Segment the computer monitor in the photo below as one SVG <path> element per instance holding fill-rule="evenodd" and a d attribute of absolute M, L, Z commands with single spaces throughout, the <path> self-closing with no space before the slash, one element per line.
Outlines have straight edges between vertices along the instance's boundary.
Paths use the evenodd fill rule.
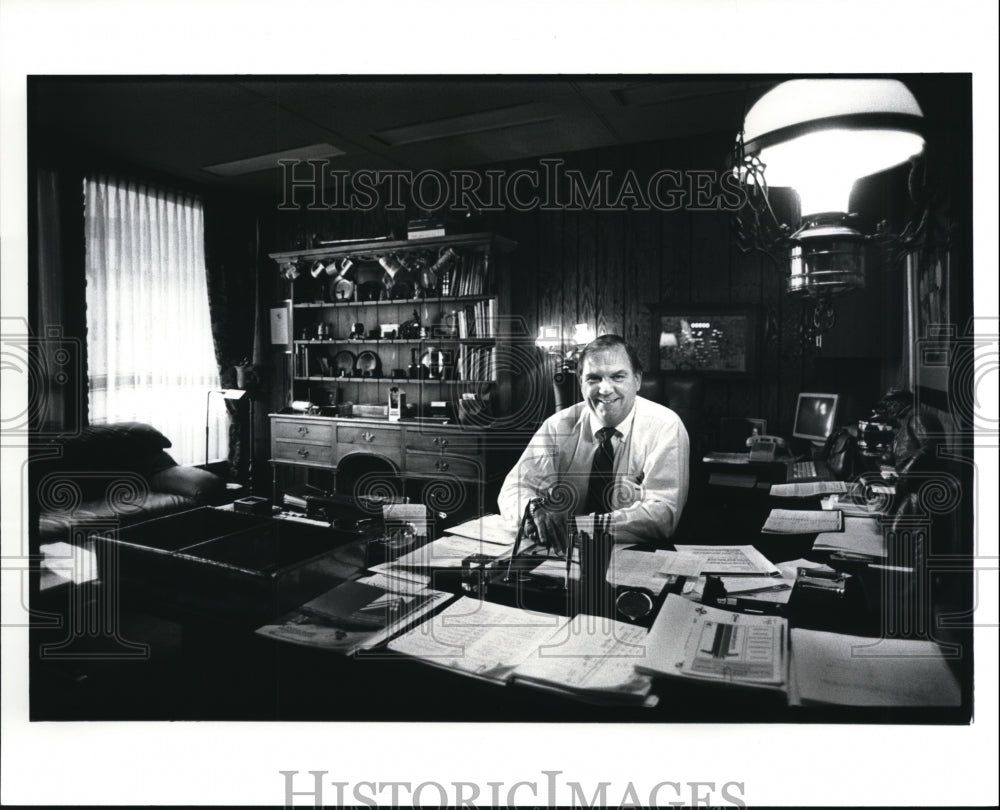
<path fill-rule="evenodd" d="M 792 436 L 795 438 L 806 440 L 819 444 L 825 442 L 835 429 L 839 402 L 839 395 L 826 393 L 799 393 Z"/>

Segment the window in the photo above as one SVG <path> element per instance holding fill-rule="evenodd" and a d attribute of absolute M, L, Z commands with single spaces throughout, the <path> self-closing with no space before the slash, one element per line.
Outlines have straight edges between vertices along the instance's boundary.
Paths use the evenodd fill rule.
<path fill-rule="evenodd" d="M 191 196 L 106 177 L 85 179 L 86 297 L 90 422 L 96 424 L 124 421 L 149 422 L 172 441 L 171 454 L 180 465 L 204 462 L 206 398 L 220 383 L 212 336 L 204 256 L 203 211 L 200 201 Z M 225 457 L 228 445 L 228 418 L 219 397 L 211 397 L 212 409 L 208 433 L 210 461 Z"/>

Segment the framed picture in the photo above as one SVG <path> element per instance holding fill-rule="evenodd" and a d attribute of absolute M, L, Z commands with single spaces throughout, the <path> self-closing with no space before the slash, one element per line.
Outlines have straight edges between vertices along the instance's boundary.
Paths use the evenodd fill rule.
<path fill-rule="evenodd" d="M 713 376 L 746 376 L 755 372 L 757 356 L 757 317 L 754 308 L 724 306 L 668 307 L 656 304 L 653 308 L 653 355 L 657 368 L 662 371 L 695 372 Z"/>
<path fill-rule="evenodd" d="M 915 288 L 912 300 L 915 307 L 916 344 L 914 348 L 916 355 L 916 373 L 915 386 L 923 391 L 923 400 L 930 400 L 932 393 L 946 398 L 949 390 L 949 371 L 952 360 L 951 354 L 955 336 L 955 328 L 951 321 L 949 291 L 950 257 L 946 248 L 927 247 L 916 256 Z"/>

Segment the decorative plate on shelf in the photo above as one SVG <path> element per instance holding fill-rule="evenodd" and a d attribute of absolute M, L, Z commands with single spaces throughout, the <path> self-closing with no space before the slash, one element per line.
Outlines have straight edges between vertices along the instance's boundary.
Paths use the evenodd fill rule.
<path fill-rule="evenodd" d="M 362 351 L 357 357 L 356 364 L 357 373 L 363 377 L 381 377 L 381 365 L 379 356 L 375 353 L 371 351 Z"/>
<path fill-rule="evenodd" d="M 351 351 L 343 350 L 336 354 L 333 361 L 335 374 L 338 376 L 353 376 L 355 365 L 355 356 Z"/>

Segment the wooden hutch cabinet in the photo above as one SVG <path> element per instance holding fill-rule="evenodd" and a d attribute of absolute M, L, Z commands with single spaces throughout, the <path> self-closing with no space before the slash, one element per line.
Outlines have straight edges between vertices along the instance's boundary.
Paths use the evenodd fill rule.
<path fill-rule="evenodd" d="M 271 414 L 271 458 L 277 502 L 283 471 L 322 477 L 321 487 L 345 494 L 375 494 L 371 488 L 384 486 L 388 474 L 436 512 L 463 516 L 495 507 L 490 502 L 522 446 L 524 440 L 494 426 L 510 410 L 511 372 L 505 354 L 518 330 L 511 323 L 503 262 L 516 245 L 492 234 L 471 234 L 396 241 L 354 241 L 309 249 L 269 254 L 288 283 L 285 410 Z M 400 404 L 399 414 L 389 415 L 390 395 Z"/>

